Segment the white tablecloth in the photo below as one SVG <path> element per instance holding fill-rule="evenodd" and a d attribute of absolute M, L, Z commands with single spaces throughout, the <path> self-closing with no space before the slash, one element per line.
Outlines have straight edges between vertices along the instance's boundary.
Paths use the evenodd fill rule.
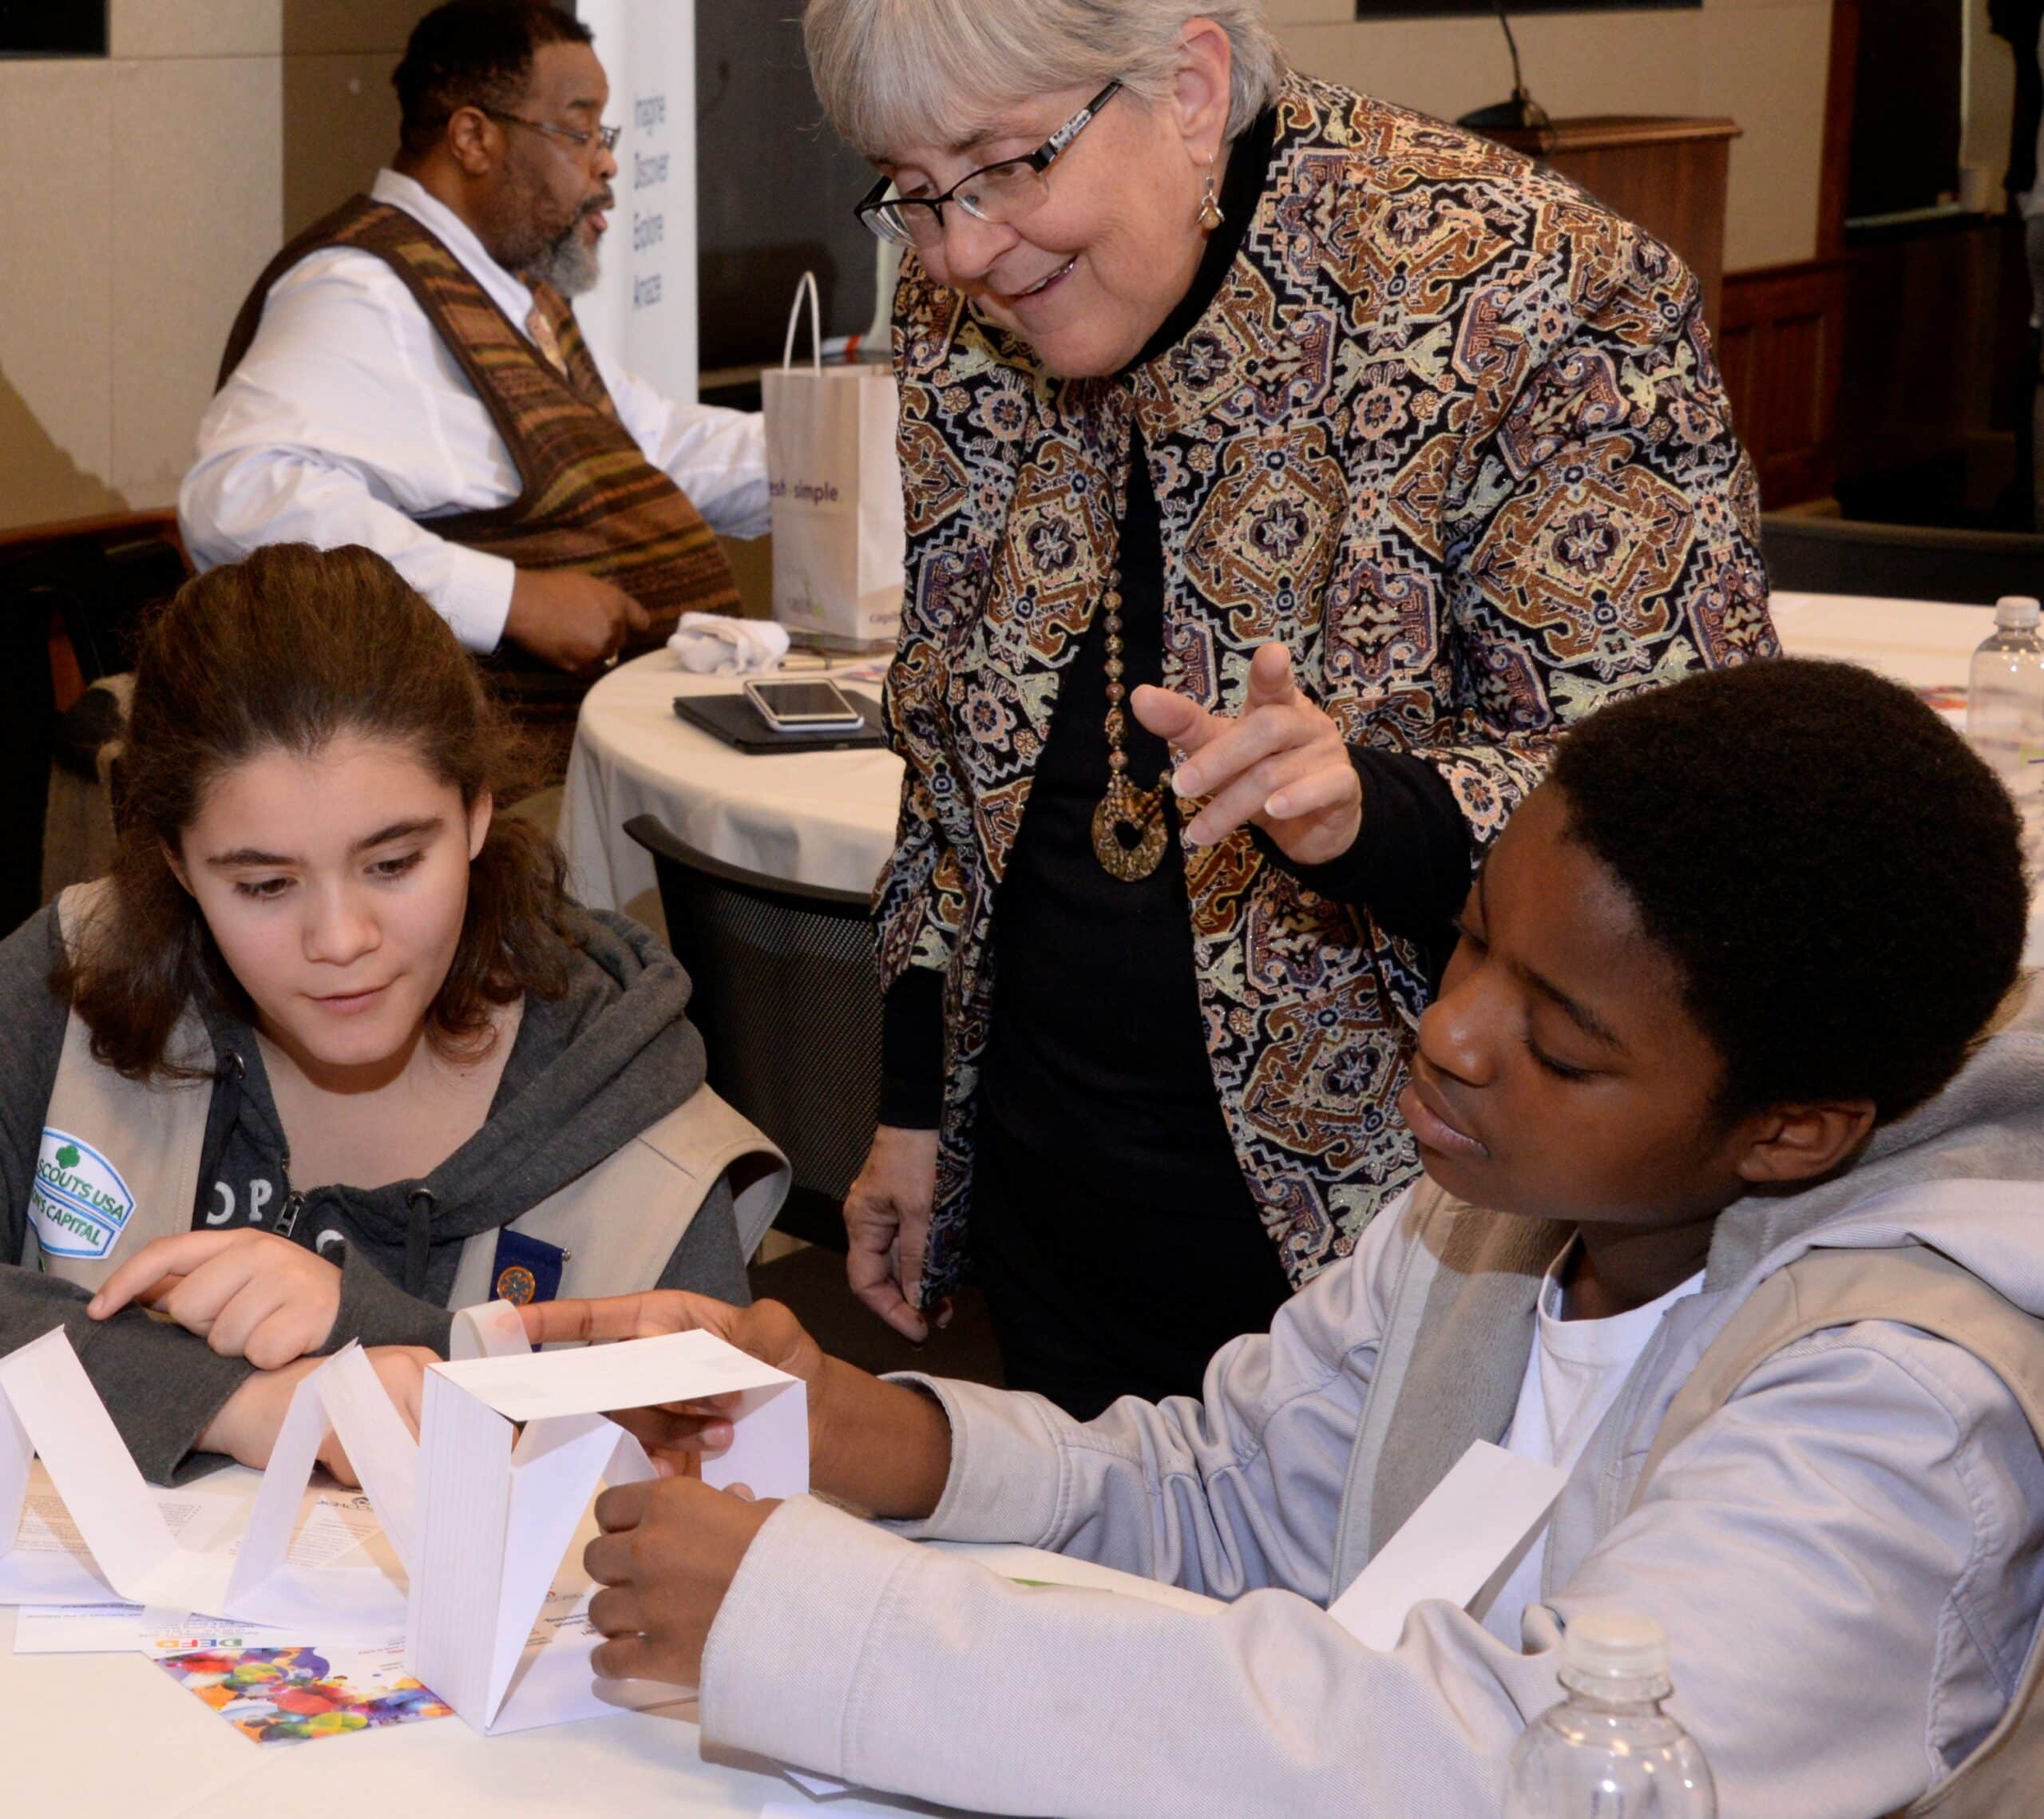
<path fill-rule="evenodd" d="M 671 703 L 678 694 L 737 693 L 736 680 L 690 675 L 664 649 L 623 665 L 595 685 L 584 703 L 564 786 L 558 831 L 577 898 L 592 907 L 628 908 L 655 886 L 651 858 L 622 831 L 626 820 L 650 812 L 691 846 L 727 862 L 789 882 L 868 893 L 893 842 L 903 763 L 885 747 L 793 754 L 743 754 L 675 715 Z M 878 685 L 842 683 L 846 691 L 877 698 Z"/>
<path fill-rule="evenodd" d="M 513 1815 L 623 1819 L 656 1813 L 678 1819 L 755 1819 L 770 1801 L 830 1819 L 865 1814 L 937 1814 L 947 1810 L 865 1793 L 814 1805 L 765 1759 L 703 1747 L 693 1702 L 484 1739 L 458 1716 L 295 1745 L 261 1746 L 244 1737 L 141 1655 L 14 1655 L 14 1611 L 0 1607 L 0 1812 L 10 1819 L 296 1819 L 299 1815 L 423 1815 L 428 1819 L 510 1819 Z M 949 1547 L 1011 1575 L 1056 1574 L 1057 1566 L 1032 1549 Z M 204 1482 L 252 1498 L 258 1474 L 232 1466 Z"/>
<path fill-rule="evenodd" d="M 674 715 L 671 702 L 678 693 L 736 692 L 735 680 L 690 676 L 664 650 L 624 665 L 596 684 L 584 702 L 565 785 L 559 831 L 580 900 L 595 907 L 626 908 L 655 888 L 650 858 L 621 831 L 627 818 L 651 812 L 690 844 L 719 859 L 778 878 L 853 891 L 869 891 L 894 839 L 902 764 L 884 749 L 762 756 L 743 755 Z M 1971 654 L 1991 628 L 1991 608 L 1923 602 L 1778 593 L 1773 608 L 1783 644 L 1790 654 L 1836 657 L 1860 662 L 1912 687 L 1964 686 Z"/>

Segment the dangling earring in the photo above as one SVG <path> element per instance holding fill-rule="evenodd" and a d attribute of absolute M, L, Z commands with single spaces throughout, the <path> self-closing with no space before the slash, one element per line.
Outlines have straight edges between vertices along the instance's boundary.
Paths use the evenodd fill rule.
<path fill-rule="evenodd" d="M 1210 166 L 1197 218 L 1197 224 L 1201 229 L 1210 233 L 1222 224 L 1224 215 L 1218 204 L 1213 160 L 1210 160 Z"/>

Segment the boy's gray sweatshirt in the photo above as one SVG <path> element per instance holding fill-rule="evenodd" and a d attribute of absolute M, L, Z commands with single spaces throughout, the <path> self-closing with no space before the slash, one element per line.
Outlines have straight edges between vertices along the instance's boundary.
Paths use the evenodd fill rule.
<path fill-rule="evenodd" d="M 861 1783 L 978 1811 L 1102 1819 L 1495 1818 L 1511 1749 L 1531 1718 L 1556 1701 L 1559 1637 L 1583 1611 L 1619 1609 L 1658 1618 L 1670 1634 L 1677 1713 L 1712 1765 L 1723 1819 L 1871 1819 L 1899 1810 L 1950 1773 L 2005 1709 L 2044 1607 L 2044 1456 L 2011 1391 L 1967 1349 L 1893 1321 L 1865 1321 L 1816 1333 L 1777 1353 L 1663 1460 L 1636 1509 L 1631 1496 L 1667 1407 L 1713 1339 L 1761 1282 L 1811 1250 L 1929 1246 L 2034 1316 L 2044 1318 L 2044 989 L 2036 991 L 1942 1096 L 1877 1137 L 1852 1170 L 1795 1196 L 1743 1200 L 1719 1216 L 1702 1291 L 1673 1305 L 1571 1476 L 1548 1533 L 1544 1597 L 1527 1609 L 1518 1648 L 1444 1601 L 1419 1604 L 1393 1650 L 1365 1647 L 1325 1613 L 1344 1583 L 1344 1517 L 1406 1477 L 1428 1439 L 1396 1418 L 1416 1341 L 1469 1353 L 1465 1381 L 1524 1371 L 1530 1328 L 1425 1334 L 1420 1315 L 1460 1222 L 1504 1217 L 1408 1197 L 1280 1312 L 1271 1333 L 1233 1341 L 1209 1365 L 1202 1397 L 1120 1403 L 1083 1425 L 1040 1397 L 928 1379 L 953 1427 L 950 1479 L 923 1536 L 1033 1544 L 1229 1599 L 1206 1615 L 1110 1595 L 1028 1588 L 806 1497 L 783 1503 L 754 1539 L 709 1635 L 699 1683 L 705 1737 Z M 1432 1405 L 1436 1424 L 1466 1427 L 1467 1389 Z"/>
<path fill-rule="evenodd" d="M 560 1000 L 529 999 L 488 1118 L 481 1129 L 427 1176 L 370 1189 L 297 1181 L 253 1030 L 220 1006 L 201 1006 L 216 1059 L 193 1225 L 200 1229 L 276 1228 L 289 1209 L 289 1237 L 342 1264 L 342 1303 L 327 1345 L 408 1344 L 445 1351 L 450 1317 L 445 1306 L 465 1239 L 507 1223 L 593 1167 L 688 1098 L 704 1081 L 704 1046 L 685 1013 L 691 985 L 679 964 L 645 930 L 622 917 L 574 910 L 569 989 Z M 69 1012 L 48 983 L 62 949 L 53 906 L 0 943 L 0 1355 L 61 1324 L 145 1475 L 158 1482 L 212 1460 L 191 1453 L 196 1439 L 250 1372 L 242 1360 L 216 1357 L 201 1338 L 132 1309 L 101 1323 L 85 1314 L 86 1293 L 65 1281 L 21 1267 L 32 1180 Z M 743 1302 L 746 1287 L 730 1189 L 720 1183 L 670 1258 L 660 1286 L 683 1286 Z"/>

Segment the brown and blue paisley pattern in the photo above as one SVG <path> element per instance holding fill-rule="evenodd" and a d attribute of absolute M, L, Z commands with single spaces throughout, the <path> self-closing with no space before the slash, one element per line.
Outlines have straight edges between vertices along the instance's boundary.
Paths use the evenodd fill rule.
<path fill-rule="evenodd" d="M 1167 552 L 1165 681 L 1224 711 L 1238 710 L 1255 647 L 1283 639 L 1303 687 L 1357 739 L 1420 755 L 1448 778 L 1479 842 L 1490 838 L 1538 777 L 1554 734 L 1606 701 L 1690 671 L 1773 652 L 1752 470 L 1734 437 L 1690 275 L 1662 244 L 1510 152 L 1442 124 L 1297 77 L 1283 90 L 1268 180 L 1241 254 L 1193 331 L 1154 363 L 1111 380 L 1059 381 L 909 260 L 896 307 L 910 582 L 887 705 L 894 744 L 909 763 L 897 847 L 876 894 L 883 978 L 917 965 L 945 972 L 945 1105 L 925 1288 L 940 1290 L 965 1273 L 974 1097 L 996 988 L 988 912 L 1018 830 L 1060 684 L 1114 568 L 1133 422 L 1140 425 Z M 1416 1163 L 1392 1106 L 1426 987 L 1415 954 L 1360 912 L 1305 889 L 1242 834 L 1186 855 L 1192 939 L 1215 1085 L 1242 1169 L 1295 1282 L 1346 1250 Z"/>

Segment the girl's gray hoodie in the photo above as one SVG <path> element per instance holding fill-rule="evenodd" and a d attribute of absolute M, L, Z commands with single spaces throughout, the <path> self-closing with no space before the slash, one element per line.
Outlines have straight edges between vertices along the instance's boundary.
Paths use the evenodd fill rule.
<path fill-rule="evenodd" d="M 347 1343 L 420 1345 L 445 1352 L 450 1316 L 445 1306 L 464 1241 L 504 1225 L 592 1167 L 689 1097 L 704 1081 L 703 1044 L 685 1013 L 691 985 L 679 964 L 645 930 L 623 917 L 572 910 L 570 986 L 560 1000 L 529 999 L 485 1126 L 427 1176 L 369 1190 L 297 1181 L 252 1030 L 217 1008 L 205 1013 L 218 1068 L 208 1116 L 195 1227 L 275 1229 L 343 1264 L 342 1302 L 327 1349 Z M 54 906 L 0 943 L 0 1354 L 61 1324 L 145 1475 L 159 1482 L 210 1458 L 188 1456 L 196 1438 L 249 1372 L 243 1361 L 215 1356 L 201 1339 L 132 1310 L 101 1324 L 85 1315 L 86 1294 L 64 1281 L 21 1268 L 30 1190 L 69 1010 L 47 983 L 61 949 Z M 743 1302 L 746 1282 L 730 1188 L 721 1183 L 695 1216 L 660 1282 Z"/>

